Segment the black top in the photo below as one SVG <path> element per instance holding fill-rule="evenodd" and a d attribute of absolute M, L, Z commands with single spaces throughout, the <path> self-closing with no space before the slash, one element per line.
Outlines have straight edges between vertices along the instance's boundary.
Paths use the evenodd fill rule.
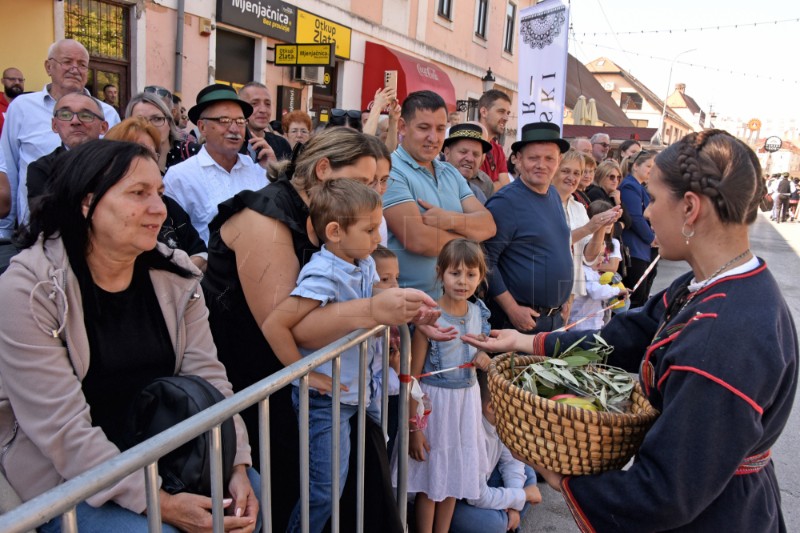
<path fill-rule="evenodd" d="M 616 203 L 613 198 L 609 196 L 603 188 L 595 184 L 591 184 L 586 188 L 585 192 L 591 202 L 598 200 L 603 200 L 611 204 L 612 206 L 621 205 Z M 631 217 L 623 205 L 622 217 L 618 220 L 623 223 L 625 228 L 630 228 L 632 223 Z M 619 239 L 621 244 L 621 227 L 615 224 L 615 229 L 614 236 Z"/>
<path fill-rule="evenodd" d="M 45 193 L 48 184 L 54 176 L 56 171 L 56 161 L 67 150 L 62 143 L 52 152 L 34 161 L 28 166 L 26 179 L 28 199 L 28 203 L 32 205 L 33 199 Z"/>
<path fill-rule="evenodd" d="M 186 139 L 173 142 L 172 147 L 167 155 L 165 166 L 165 170 L 174 165 L 182 162 L 197 154 L 201 149 L 203 145 L 193 142 L 187 137 Z"/>
<path fill-rule="evenodd" d="M 147 269 L 137 259 L 131 284 L 125 290 L 115 293 L 107 292 L 94 283 L 88 271 L 78 276 L 84 308 L 84 320 L 91 354 L 89 369 L 82 383 L 82 388 L 90 409 L 93 426 L 101 428 L 109 439 L 122 449 L 130 446 L 124 436 L 128 410 L 136 394 L 154 379 L 174 375 L 176 358 L 168 330 Z"/>
<path fill-rule="evenodd" d="M 285 224 L 291 232 L 295 254 L 301 267 L 320 249 L 309 240 L 306 227 L 308 208 L 287 178 L 283 177 L 258 191 L 245 190 L 219 205 L 218 214 L 209 225 L 208 266 L 202 284 L 210 314 L 209 318 L 220 358 L 236 391 L 284 367 L 274 355 L 249 309 L 239 280 L 235 253 L 221 240 L 220 228 L 232 216 L 247 208 Z M 258 358 L 242 358 L 245 353 L 269 354 Z M 260 253 L 255 249 L 250 253 Z"/>
<path fill-rule="evenodd" d="M 163 243 L 172 249 L 180 249 L 186 252 L 190 256 L 206 252 L 207 248 L 205 244 L 192 224 L 189 216 L 183 208 L 173 199 L 167 196 L 161 196 L 167 208 L 167 217 L 164 222 L 158 235 L 158 241 Z"/>
<path fill-rule="evenodd" d="M 582 205 L 587 209 L 591 201 L 585 192 L 580 190 L 576 190 L 572 195 L 574 199 Z"/>

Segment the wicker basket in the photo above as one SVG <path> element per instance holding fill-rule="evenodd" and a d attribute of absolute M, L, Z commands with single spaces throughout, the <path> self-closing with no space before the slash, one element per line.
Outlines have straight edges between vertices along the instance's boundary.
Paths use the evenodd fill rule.
<path fill-rule="evenodd" d="M 496 356 L 489 367 L 488 382 L 495 410 L 497 434 L 512 452 L 532 463 L 564 475 L 584 475 L 622 468 L 636 452 L 649 428 L 660 413 L 648 403 L 637 382 L 631 396 L 632 408 L 631 413 L 621 414 L 591 411 L 552 401 L 533 394 L 511 383 L 514 373 L 511 368 L 511 353 Z M 544 360 L 544 357 L 513 355 L 517 374 L 521 367 Z"/>

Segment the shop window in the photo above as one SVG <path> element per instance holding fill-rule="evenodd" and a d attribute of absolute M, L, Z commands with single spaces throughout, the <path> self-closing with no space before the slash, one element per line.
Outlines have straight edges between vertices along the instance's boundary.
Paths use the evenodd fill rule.
<path fill-rule="evenodd" d="M 479 105 L 478 107 L 479 100 L 473 98 L 469 98 L 468 102 L 467 115 L 467 121 L 477 121 L 480 119 L 479 110 Z"/>
<path fill-rule="evenodd" d="M 438 5 L 437 14 L 442 17 L 446 18 L 448 20 L 452 20 L 452 4 L 453 4 L 452 0 L 438 0 Z"/>
<path fill-rule="evenodd" d="M 516 10 L 517 6 L 513 3 L 509 2 L 507 5 L 505 26 L 503 44 L 503 51 L 511 55 L 513 52 L 515 26 Z"/>
<path fill-rule="evenodd" d="M 487 35 L 488 2 L 488 0 L 476 0 L 476 14 L 475 35 L 485 40 Z"/>
<path fill-rule="evenodd" d="M 255 39 L 240 34 L 218 29 L 216 45 L 216 74 L 215 79 L 223 83 L 228 83 L 237 88 L 253 80 L 254 70 Z"/>
<path fill-rule="evenodd" d="M 99 0 L 64 0 L 64 17 L 65 37 L 76 40 L 83 44 L 89 52 L 90 60 L 86 87 L 92 95 L 104 100 L 103 88 L 110 84 L 118 88 L 118 103 L 115 107 L 119 110 L 124 110 L 130 95 L 128 83 L 130 72 L 130 21 L 131 7 Z"/>

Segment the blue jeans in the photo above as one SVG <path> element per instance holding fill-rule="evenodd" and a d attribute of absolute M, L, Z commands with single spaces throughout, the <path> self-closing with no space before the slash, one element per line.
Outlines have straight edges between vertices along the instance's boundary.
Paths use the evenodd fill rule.
<path fill-rule="evenodd" d="M 313 390 L 309 390 L 309 523 L 311 533 L 321 532 L 332 513 L 331 487 L 332 483 L 332 398 L 328 395 L 323 395 Z M 350 450 L 350 418 L 356 414 L 358 409 L 357 405 L 340 404 L 339 469 L 339 497 L 341 497 L 348 471 Z M 299 500 L 293 509 L 286 532 L 297 532 L 301 530 L 300 505 Z M 368 415 L 379 423 L 379 407 L 374 395 L 367 410 Z M 293 387 L 292 400 L 295 411 L 299 413 L 299 387 Z"/>
<path fill-rule="evenodd" d="M 146 533 L 148 529 L 147 516 L 136 513 L 120 506 L 113 502 L 108 502 L 100 507 L 94 507 L 83 501 L 76 508 L 79 533 L 105 533 L 109 532 L 120 533 Z M 247 473 L 255 495 L 261 506 L 260 475 L 252 468 L 248 468 Z M 39 533 L 61 533 L 61 516 L 58 516 L 38 528 Z M 165 533 L 179 533 L 178 529 L 163 522 L 161 530 Z M 261 528 L 261 513 L 259 509 L 255 533 L 259 532 Z"/>
<path fill-rule="evenodd" d="M 498 510 L 477 508 L 469 504 L 464 500 L 457 500 L 450 526 L 450 533 L 506 533 L 508 525 L 508 516 L 505 509 Z M 499 469 L 495 468 L 487 482 L 489 487 L 503 487 L 502 479 Z M 525 470 L 526 478 L 525 487 L 536 483 L 536 475 L 532 468 L 526 465 Z M 524 519 L 525 514 L 532 505 L 526 503 L 520 513 L 520 521 Z"/>

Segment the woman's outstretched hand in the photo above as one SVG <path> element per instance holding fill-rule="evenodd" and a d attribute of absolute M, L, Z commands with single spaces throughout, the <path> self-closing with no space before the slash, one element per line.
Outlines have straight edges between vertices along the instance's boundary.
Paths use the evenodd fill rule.
<path fill-rule="evenodd" d="M 461 337 L 462 341 L 484 351 L 493 353 L 509 351 L 518 351 L 530 353 L 532 349 L 533 340 L 533 336 L 521 333 L 515 330 L 506 329 L 504 330 L 492 330 L 488 337 L 482 334 L 466 334 Z"/>
<path fill-rule="evenodd" d="M 391 288 L 380 292 L 372 298 L 372 315 L 377 323 L 388 325 L 403 325 L 410 322 L 420 325 L 430 325 L 435 324 L 441 313 L 437 308 L 436 302 L 424 292 L 414 289 Z"/>
<path fill-rule="evenodd" d="M 419 325 L 417 326 L 429 340 L 440 342 L 446 342 L 455 339 L 458 335 L 458 330 L 453 326 L 444 327 L 436 323 L 429 325 Z"/>

